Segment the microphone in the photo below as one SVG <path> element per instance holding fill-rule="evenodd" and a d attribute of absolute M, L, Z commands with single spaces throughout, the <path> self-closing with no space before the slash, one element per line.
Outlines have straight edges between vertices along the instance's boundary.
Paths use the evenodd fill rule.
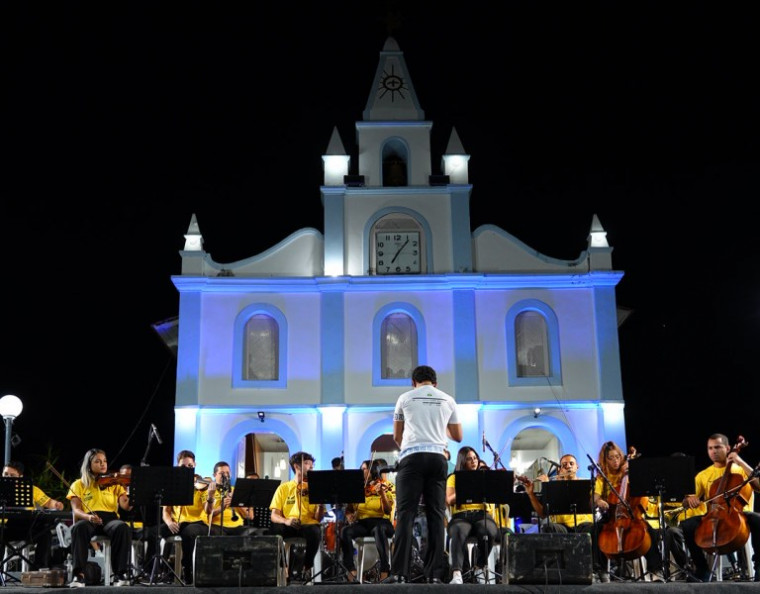
<path fill-rule="evenodd" d="M 163 442 L 158 432 L 157 428 L 155 424 L 151 424 L 151 429 L 159 444 L 162 445 Z"/>
<path fill-rule="evenodd" d="M 486 450 L 486 442 L 485 431 L 483 432 L 482 441 L 482 450 L 484 454 Z"/>
<path fill-rule="evenodd" d="M 550 459 L 543 457 L 543 459 L 553 466 L 559 469 L 560 467 L 560 465 L 556 462 Z"/>

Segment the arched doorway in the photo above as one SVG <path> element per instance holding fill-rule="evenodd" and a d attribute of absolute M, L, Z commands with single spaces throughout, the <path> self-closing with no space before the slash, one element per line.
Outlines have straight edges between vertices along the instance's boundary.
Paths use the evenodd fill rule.
<path fill-rule="evenodd" d="M 236 477 L 244 477 L 255 472 L 262 478 L 286 481 L 290 479 L 290 470 L 288 462 L 290 455 L 289 449 L 286 443 L 278 434 L 270 432 L 248 433 L 239 445 L 238 466 L 236 470 Z"/>
<path fill-rule="evenodd" d="M 559 441 L 555 435 L 546 429 L 534 427 L 530 427 L 522 430 L 516 435 L 513 441 L 509 468 L 518 474 L 534 478 L 541 474 L 555 475 L 557 469 L 550 464 L 548 460 L 558 461 L 560 455 L 559 450 Z"/>

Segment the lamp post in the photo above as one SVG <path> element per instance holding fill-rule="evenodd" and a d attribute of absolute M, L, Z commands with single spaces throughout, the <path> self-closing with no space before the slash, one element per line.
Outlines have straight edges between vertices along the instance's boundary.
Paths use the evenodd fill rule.
<path fill-rule="evenodd" d="M 5 437 L 4 464 L 7 465 L 10 460 L 11 448 L 12 428 L 13 422 L 21 413 L 23 409 L 23 403 L 16 395 L 5 395 L 0 400 L 0 415 L 2 415 L 5 425 Z"/>

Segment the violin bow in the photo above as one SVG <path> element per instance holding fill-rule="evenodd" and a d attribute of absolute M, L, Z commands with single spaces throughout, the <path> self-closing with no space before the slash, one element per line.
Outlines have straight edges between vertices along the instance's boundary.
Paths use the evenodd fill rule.
<path fill-rule="evenodd" d="M 365 490 L 367 486 L 371 477 L 371 469 L 374 458 L 376 452 L 377 451 L 373 450 L 371 452 L 371 456 L 369 462 L 368 472 L 366 478 L 365 476 L 364 485 Z"/>
<path fill-rule="evenodd" d="M 55 468 L 49 461 L 46 461 L 47 468 L 51 470 L 56 477 L 67 487 L 67 489 L 71 490 L 71 484 L 66 481 L 65 479 Z M 93 515 L 97 515 L 82 499 L 78 497 L 78 498 L 83 506 L 89 513 Z M 74 515 L 74 511 L 72 508 L 72 520 Z"/>
<path fill-rule="evenodd" d="M 306 477 L 304 471 L 304 454 L 302 453 L 300 457 L 300 463 L 301 485 L 305 482 Z M 298 518 L 300 524 L 302 517 L 302 490 L 298 490 L 298 485 L 297 487 L 299 514 Z"/>

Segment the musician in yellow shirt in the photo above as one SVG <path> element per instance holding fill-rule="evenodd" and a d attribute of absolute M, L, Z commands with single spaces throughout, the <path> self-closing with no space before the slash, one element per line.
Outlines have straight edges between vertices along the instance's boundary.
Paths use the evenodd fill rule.
<path fill-rule="evenodd" d="M 193 562 L 195 541 L 198 536 L 208 535 L 209 531 L 206 514 L 204 507 L 207 499 L 211 481 L 207 481 L 196 475 L 193 501 L 190 505 L 182 506 L 164 506 L 162 517 L 164 524 L 172 535 L 180 535 L 182 539 L 182 550 L 183 582 L 188 585 L 193 583 Z M 181 450 L 177 456 L 177 466 L 195 469 L 195 454 L 189 450 Z M 162 536 L 166 535 L 162 529 Z"/>
<path fill-rule="evenodd" d="M 321 538 L 321 522 L 326 512 L 325 504 L 313 504 L 309 502 L 308 485 L 308 473 L 313 467 L 315 458 L 307 452 L 299 451 L 291 456 L 289 462 L 294 475 L 293 480 L 282 482 L 275 492 L 270 504 L 271 516 L 270 534 L 280 535 L 284 538 L 295 537 L 303 537 L 306 541 L 306 547 L 302 579 L 305 583 L 310 583 L 314 562 L 314 558 L 318 551 Z"/>
<path fill-rule="evenodd" d="M 30 560 L 33 569 L 49 568 L 52 543 L 52 531 L 56 520 L 51 517 L 40 516 L 38 517 L 16 517 L 8 519 L 3 529 L 3 536 L 6 542 L 19 540 L 34 543 L 34 559 Z M 35 485 L 32 485 L 34 507 L 29 510 L 63 510 L 65 505 L 61 502 L 50 497 L 41 489 Z M 19 461 L 11 460 L 3 468 L 2 476 L 20 478 L 24 476 L 24 464 Z"/>

